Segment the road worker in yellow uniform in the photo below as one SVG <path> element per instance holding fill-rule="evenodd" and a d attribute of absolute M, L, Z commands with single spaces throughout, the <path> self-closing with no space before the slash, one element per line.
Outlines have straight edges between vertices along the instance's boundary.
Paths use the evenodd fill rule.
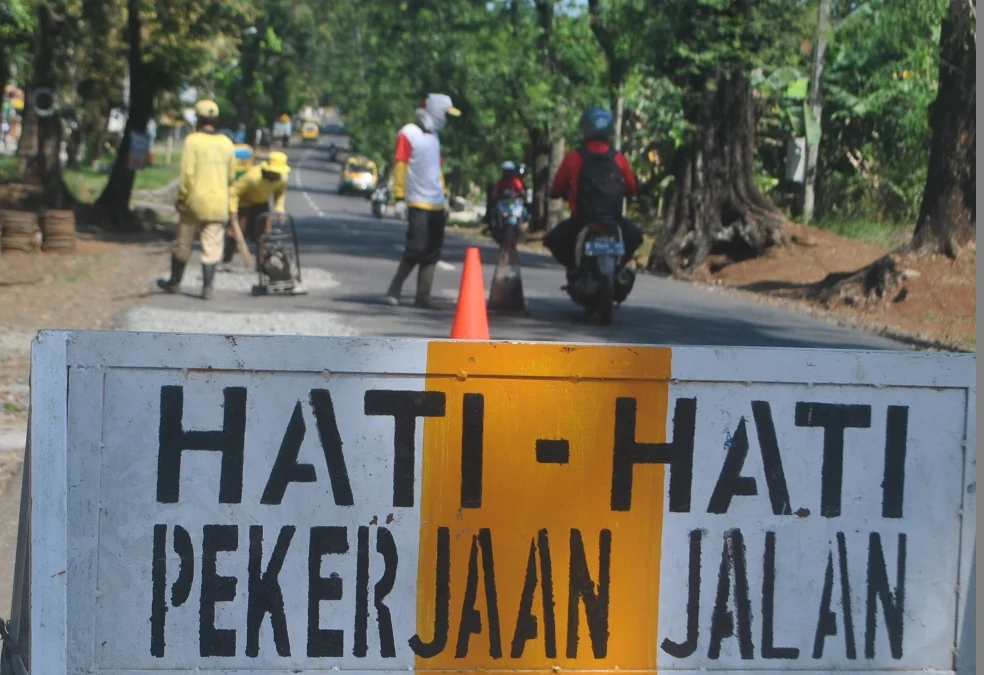
<path fill-rule="evenodd" d="M 229 210 L 231 217 L 238 218 L 239 229 L 250 243 L 257 243 L 260 234 L 267 229 L 268 222 L 260 222 L 258 216 L 268 211 L 270 198 L 274 198 L 274 211 L 280 215 L 281 223 L 284 219 L 288 176 L 291 171 L 286 153 L 274 151 L 270 153 L 268 159 L 260 165 L 253 167 L 235 181 L 230 191 Z M 236 250 L 236 242 L 230 231 L 227 231 L 224 244 L 223 265 L 231 262 Z"/>
<path fill-rule="evenodd" d="M 196 237 L 200 238 L 203 279 L 202 299 L 210 300 L 216 268 L 222 256 L 223 234 L 229 220 L 229 198 L 230 186 L 235 179 L 236 166 L 233 141 L 216 131 L 219 108 L 213 100 L 201 100 L 196 104 L 197 130 L 186 138 L 182 156 L 177 205 L 179 219 L 177 235 L 172 251 L 170 279 L 158 279 L 158 287 L 169 293 L 177 293 Z"/>

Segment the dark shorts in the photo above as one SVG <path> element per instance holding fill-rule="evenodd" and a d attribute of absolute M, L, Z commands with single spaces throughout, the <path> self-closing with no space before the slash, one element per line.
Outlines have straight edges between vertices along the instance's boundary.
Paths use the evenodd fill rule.
<path fill-rule="evenodd" d="M 268 204 L 260 204 L 258 205 L 241 207 L 238 212 L 239 218 L 245 221 L 243 230 L 243 234 L 247 241 L 252 244 L 256 243 L 266 223 L 266 219 L 260 219 L 258 216 L 270 210 Z"/>
<path fill-rule="evenodd" d="M 408 216 L 407 240 L 403 258 L 404 262 L 413 265 L 435 264 L 440 260 L 443 244 L 447 219 L 445 210 L 432 211 L 413 207 L 408 207 Z"/>

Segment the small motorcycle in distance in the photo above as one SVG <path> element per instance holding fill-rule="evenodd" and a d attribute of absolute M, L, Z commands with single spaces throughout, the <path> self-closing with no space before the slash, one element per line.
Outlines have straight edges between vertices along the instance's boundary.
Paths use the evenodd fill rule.
<path fill-rule="evenodd" d="M 501 246 L 512 245 L 518 242 L 521 225 L 528 219 L 529 215 L 524 195 L 510 190 L 506 192 L 497 200 L 495 210 L 491 217 L 489 231 L 495 242 Z"/>
<path fill-rule="evenodd" d="M 377 218 L 382 218 L 385 214 L 388 206 L 390 195 L 388 186 L 380 186 L 373 191 L 370 197 L 372 214 Z"/>
<path fill-rule="evenodd" d="M 623 263 L 625 249 L 620 226 L 613 220 L 608 222 L 593 222 L 581 230 L 578 237 L 576 259 L 577 265 L 575 275 L 564 288 L 575 303 L 584 307 L 587 313 L 601 325 L 611 325 L 614 308 L 626 299 L 634 284 L 636 271 Z"/>

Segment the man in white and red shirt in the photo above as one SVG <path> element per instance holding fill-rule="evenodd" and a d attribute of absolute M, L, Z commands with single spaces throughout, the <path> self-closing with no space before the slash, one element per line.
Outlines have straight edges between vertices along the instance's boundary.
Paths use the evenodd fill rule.
<path fill-rule="evenodd" d="M 417 112 L 417 121 L 406 125 L 398 132 L 394 162 L 394 196 L 396 200 L 396 212 L 399 217 L 407 216 L 408 222 L 407 242 L 401 262 L 387 292 L 387 302 L 394 306 L 399 304 L 403 284 L 415 266 L 419 265 L 415 303 L 416 307 L 435 309 L 430 300 L 435 271 L 441 255 L 446 225 L 446 202 L 439 134 L 446 124 L 448 115 L 458 116 L 461 112 L 454 107 L 449 96 L 442 94 L 429 94 Z"/>

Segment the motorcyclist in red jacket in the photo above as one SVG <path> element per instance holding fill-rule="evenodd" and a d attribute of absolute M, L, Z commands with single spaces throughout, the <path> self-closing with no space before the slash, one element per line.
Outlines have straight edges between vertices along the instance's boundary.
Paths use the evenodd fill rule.
<path fill-rule="evenodd" d="M 518 168 L 514 162 L 510 161 L 505 161 L 501 167 L 501 173 L 499 181 L 495 185 L 494 189 L 496 201 L 508 190 L 510 190 L 521 195 L 525 198 L 526 192 L 526 187 L 519 173 Z"/>
<path fill-rule="evenodd" d="M 555 177 L 550 194 L 551 198 L 567 197 L 572 216 L 546 233 L 543 243 L 567 270 L 569 280 L 575 271 L 575 249 L 578 235 L 591 217 L 600 217 L 616 221 L 621 228 L 625 252 L 624 263 L 630 260 L 643 241 L 642 232 L 634 223 L 622 215 L 622 199 L 636 195 L 637 180 L 624 154 L 613 150 L 610 141 L 614 131 L 614 119 L 609 110 L 589 107 L 582 116 L 580 123 L 582 146 L 566 155 Z M 617 176 L 620 172 L 624 186 L 613 186 L 607 193 L 602 195 L 604 203 L 579 203 L 579 185 L 584 178 L 583 171 L 586 167 L 589 159 L 593 170 L 601 162 L 613 162 L 617 169 L 610 172 Z M 587 198 L 601 201 L 596 195 Z"/>
<path fill-rule="evenodd" d="M 488 190 L 485 216 L 482 220 L 487 224 L 491 224 L 495 208 L 497 203 L 507 191 L 512 191 L 526 199 L 527 189 L 516 164 L 512 161 L 506 161 L 501 166 L 499 180 Z"/>

